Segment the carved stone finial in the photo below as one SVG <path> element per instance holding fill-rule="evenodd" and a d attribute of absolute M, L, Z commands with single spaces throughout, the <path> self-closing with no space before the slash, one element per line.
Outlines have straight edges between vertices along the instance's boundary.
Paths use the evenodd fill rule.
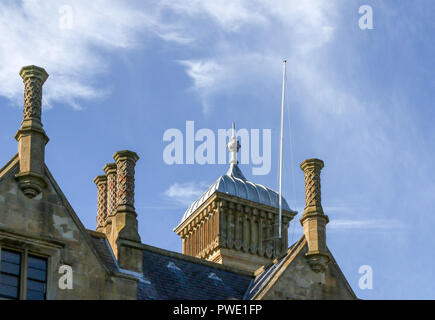
<path fill-rule="evenodd" d="M 232 128 L 232 135 L 230 140 L 227 146 L 230 153 L 230 164 L 238 164 L 237 155 L 238 152 L 241 146 L 236 136 L 235 129 L 235 124 L 233 121 Z"/>

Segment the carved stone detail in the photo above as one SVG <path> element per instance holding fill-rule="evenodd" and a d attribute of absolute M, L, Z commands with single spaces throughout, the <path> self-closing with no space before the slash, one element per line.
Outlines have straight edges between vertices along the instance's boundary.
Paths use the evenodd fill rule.
<path fill-rule="evenodd" d="M 42 89 L 42 83 L 41 79 L 34 77 L 30 78 L 30 77 L 24 80 L 25 89 L 24 102 L 23 119 L 28 119 L 32 118 L 41 119 L 41 111 Z"/>
<path fill-rule="evenodd" d="M 196 209 L 191 218 L 183 225 L 175 230 L 183 240 L 183 253 L 189 255 L 216 262 L 231 265 L 235 263 L 246 263 L 244 262 L 236 262 L 240 257 L 240 261 L 248 261 L 247 268 L 255 268 L 250 263 L 255 265 L 260 261 L 264 263 L 271 262 L 274 257 L 279 257 L 282 251 L 287 249 L 287 238 L 288 222 L 295 216 L 290 212 L 283 210 L 282 238 L 278 240 L 278 209 L 269 208 L 269 209 L 232 198 L 222 198 L 218 195 L 207 204 Z M 186 236 L 191 231 L 192 235 Z"/>
<path fill-rule="evenodd" d="M 34 119 L 41 120 L 41 112 L 42 90 L 42 86 L 48 77 L 48 75 L 44 69 L 36 66 L 29 66 L 21 68 L 20 75 L 23 79 L 24 84 L 25 88 L 24 95 L 24 101 L 23 120 Z"/>
<path fill-rule="evenodd" d="M 309 159 L 301 162 L 301 168 L 304 172 L 305 178 L 305 194 L 306 200 L 304 212 L 300 221 L 304 228 L 304 233 L 308 248 L 306 255 L 305 255 L 313 271 L 318 272 L 323 272 L 330 260 L 330 258 L 326 246 L 326 233 L 325 229 L 328 222 L 328 218 L 323 212 L 321 201 L 320 176 L 320 172 L 324 165 L 323 161 L 318 159 Z"/>
<path fill-rule="evenodd" d="M 97 231 L 101 231 L 104 226 L 106 218 L 107 218 L 107 177 L 104 175 L 100 175 L 95 178 L 94 181 L 97 186 L 98 197 L 97 214 Z"/>
<path fill-rule="evenodd" d="M 117 211 L 121 208 L 123 210 L 130 211 L 134 212 L 134 189 L 135 176 L 134 178 L 135 170 L 135 163 L 139 158 L 135 152 L 127 151 L 119 151 L 115 153 L 114 158 L 116 162 L 117 170 Z"/>
<path fill-rule="evenodd" d="M 104 166 L 103 170 L 105 171 L 107 179 L 107 217 L 112 217 L 115 215 L 117 203 L 117 171 L 116 164 L 114 163 L 109 163 Z"/>
<path fill-rule="evenodd" d="M 20 75 L 23 80 L 25 89 L 24 94 L 23 120 L 21 126 L 15 135 L 15 138 L 18 142 L 18 150 L 20 162 L 20 171 L 15 177 L 20 188 L 27 197 L 32 198 L 39 194 L 47 185 L 44 169 L 45 146 L 49 139 L 42 127 L 41 118 L 42 85 L 49 76 L 43 68 L 31 65 L 21 68 Z"/>
<path fill-rule="evenodd" d="M 320 174 L 321 170 L 324 166 L 323 161 L 318 159 L 308 159 L 301 163 L 301 168 L 304 172 L 305 192 L 305 210 L 311 207 L 317 208 L 317 211 L 321 210 L 323 211 L 321 204 L 321 193 Z"/>

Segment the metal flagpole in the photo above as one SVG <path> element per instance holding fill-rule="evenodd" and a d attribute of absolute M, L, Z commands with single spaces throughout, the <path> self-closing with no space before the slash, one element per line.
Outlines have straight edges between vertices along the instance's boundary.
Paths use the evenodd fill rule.
<path fill-rule="evenodd" d="M 286 64 L 286 60 L 283 60 L 283 70 L 282 91 L 282 98 L 281 119 L 281 126 L 280 147 L 280 161 L 279 182 L 279 238 L 283 237 L 282 236 L 282 202 L 282 171 L 283 163 L 282 165 L 283 159 L 283 132 L 284 112 L 285 90 L 285 84 Z"/>

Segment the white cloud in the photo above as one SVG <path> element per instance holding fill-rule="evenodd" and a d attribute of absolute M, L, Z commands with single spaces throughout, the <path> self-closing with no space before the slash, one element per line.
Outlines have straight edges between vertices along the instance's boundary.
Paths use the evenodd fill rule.
<path fill-rule="evenodd" d="M 214 20 L 219 26 L 227 31 L 237 31 L 242 27 L 248 24 L 261 24 L 267 22 L 261 10 L 261 3 L 254 1 L 233 1 L 219 0 L 211 1 L 191 0 L 182 1 L 166 1 L 162 4 L 180 15 L 192 17 L 196 18 L 205 15 Z"/>
<path fill-rule="evenodd" d="M 166 41 L 171 42 L 177 43 L 183 45 L 189 44 L 193 42 L 195 40 L 194 39 L 187 37 L 183 35 L 178 32 L 174 31 L 162 32 L 156 31 L 156 34 L 162 39 Z"/>
<path fill-rule="evenodd" d="M 310 65 L 311 54 L 330 40 L 333 35 L 334 21 L 331 17 L 335 6 L 333 1 L 326 3 L 312 0 L 300 1 L 295 0 L 279 2 L 238 0 L 229 2 L 224 0 L 208 1 L 191 0 L 183 1 L 151 1 L 144 5 L 135 7 L 128 1 L 77 1 L 60 3 L 55 0 L 36 1 L 25 0 L 18 3 L 4 2 L 0 3 L 0 94 L 12 100 L 21 98 L 23 88 L 18 72 L 23 65 L 34 64 L 43 66 L 51 76 L 44 87 L 45 106 L 49 107 L 58 100 L 80 109 L 80 100 L 102 97 L 110 93 L 95 84 L 96 76 L 108 72 L 108 62 L 103 53 L 125 50 L 141 44 L 144 35 L 153 35 L 167 42 L 196 49 L 201 48 L 198 56 L 179 59 L 193 82 L 193 89 L 198 93 L 205 110 L 210 107 L 213 96 L 223 91 L 237 90 L 238 85 L 249 79 L 272 77 L 279 66 L 277 62 L 284 57 L 290 58 L 290 64 L 305 70 L 304 79 L 316 79 L 316 83 L 324 81 L 317 70 L 304 67 Z M 61 27 L 65 17 L 70 12 L 63 10 L 65 6 L 71 9 L 71 29 Z"/>
<path fill-rule="evenodd" d="M 33 0 L 24 0 L 18 2 L 2 1 L 0 7 L 0 95 L 18 102 L 23 93 L 23 87 L 18 72 L 22 66 L 33 64 L 44 67 L 50 76 L 44 87 L 44 107 L 49 107 L 56 102 L 64 102 L 76 108 L 80 108 L 80 100 L 98 98 L 107 94 L 106 89 L 100 89 L 95 83 L 96 76 L 106 73 L 108 68 L 107 60 L 102 53 L 130 48 L 138 45 L 140 34 L 147 30 L 164 34 L 169 28 L 163 28 L 154 17 L 135 9 L 123 1 L 89 1 L 79 0 L 68 2 L 60 2 L 56 0 L 37 1 Z M 175 34 L 171 38 L 175 41 Z"/>
<path fill-rule="evenodd" d="M 205 182 L 190 182 L 178 183 L 176 182 L 170 186 L 164 193 L 165 196 L 178 203 L 183 206 L 188 206 L 191 204 L 205 192 L 209 186 L 209 184 Z"/>
<path fill-rule="evenodd" d="M 240 85 L 257 80 L 266 83 L 278 78 L 281 59 L 287 58 L 291 73 L 298 76 L 290 77 L 292 84 L 312 95 L 313 93 L 319 96 L 318 100 L 324 102 L 327 97 L 329 101 L 338 92 L 334 90 L 330 75 L 312 65 L 318 60 L 319 50 L 333 39 L 336 22 L 335 16 L 337 9 L 334 1 L 324 2 L 311 0 L 303 1 L 291 0 L 270 2 L 262 0 L 206 1 L 189 0 L 187 1 L 165 1 L 160 4 L 163 9 L 173 13 L 171 23 L 177 27 L 178 34 L 193 40 L 192 42 L 203 44 L 196 57 L 183 59 L 182 63 L 193 82 L 192 88 L 196 91 L 203 105 L 204 113 L 210 110 L 213 97 L 223 92 L 228 93 L 238 90 Z M 334 110 L 347 104 L 345 100 L 340 106 L 333 106 Z M 323 89 L 311 91 L 315 87 Z M 342 101 L 347 98 L 343 93 Z"/>
<path fill-rule="evenodd" d="M 333 219 L 327 226 L 327 228 L 338 230 L 359 230 L 378 229 L 382 230 L 389 229 L 403 229 L 404 227 L 403 223 L 399 221 L 390 219 L 369 220 L 347 220 Z"/>
<path fill-rule="evenodd" d="M 204 88 L 215 87 L 221 75 L 222 75 L 223 69 L 216 61 L 210 60 L 196 60 L 192 61 L 186 60 L 182 60 L 178 63 L 186 67 L 186 71 L 189 76 L 193 79 L 194 83 L 194 89 L 200 90 Z"/>

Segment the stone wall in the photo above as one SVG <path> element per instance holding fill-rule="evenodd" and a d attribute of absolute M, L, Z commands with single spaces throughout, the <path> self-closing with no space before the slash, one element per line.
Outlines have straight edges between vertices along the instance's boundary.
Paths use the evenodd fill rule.
<path fill-rule="evenodd" d="M 308 248 L 304 240 L 300 245 L 300 250 L 295 250 L 294 256 L 288 260 L 288 265 L 283 267 L 278 274 L 266 287 L 263 293 L 259 294 L 256 298 L 270 300 L 305 300 L 312 299 L 318 300 L 339 299 L 337 300 L 357 299 L 333 258 L 324 272 L 314 272 L 307 260 L 306 255 Z"/>
<path fill-rule="evenodd" d="M 48 299 L 136 299 L 137 282 L 133 279 L 123 278 L 111 274 L 104 265 L 97 254 L 86 231 L 46 168 L 45 170 L 48 183 L 41 193 L 33 198 L 27 197 L 19 187 L 14 177 L 19 171 L 17 156 L 6 171 L 0 177 L 0 246 L 12 249 L 27 250 L 31 253 L 42 255 L 48 257 Z M 58 272 L 61 265 L 68 265 L 72 267 L 73 273 L 73 289 L 61 290 L 58 285 L 59 279 L 62 275 Z"/>

